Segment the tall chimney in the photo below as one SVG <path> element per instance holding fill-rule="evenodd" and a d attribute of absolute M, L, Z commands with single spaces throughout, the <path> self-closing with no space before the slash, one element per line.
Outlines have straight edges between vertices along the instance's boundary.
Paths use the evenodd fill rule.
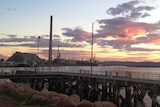
<path fill-rule="evenodd" d="M 49 53 L 48 60 L 50 66 L 52 63 L 52 16 L 50 16 L 50 33 L 49 46 Z"/>

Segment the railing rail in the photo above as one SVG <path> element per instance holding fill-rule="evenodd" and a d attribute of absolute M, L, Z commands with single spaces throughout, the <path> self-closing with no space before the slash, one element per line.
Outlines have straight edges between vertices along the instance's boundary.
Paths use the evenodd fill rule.
<path fill-rule="evenodd" d="M 115 70 L 111 71 L 93 71 L 92 73 L 98 75 L 104 75 L 112 77 L 123 77 L 133 79 L 131 78 L 136 79 L 151 80 L 155 80 L 159 81 L 160 79 L 160 73 L 154 72 L 139 72 L 133 71 L 135 72 L 130 71 Z M 36 72 L 36 73 L 40 72 L 46 74 L 44 73 L 53 72 L 61 72 L 76 73 L 87 74 L 91 75 L 91 72 L 90 70 L 83 70 L 81 69 L 77 70 L 73 70 L 67 69 L 69 70 L 61 69 L 63 70 L 57 69 L 46 69 L 42 67 L 40 68 L 27 67 L 23 69 L 19 68 L 19 70 L 23 70 L 27 71 L 31 70 Z M 10 68 L 4 68 L 2 69 L 1 67 L 0 72 L 1 77 L 3 75 L 13 75 L 11 74 L 15 75 L 17 69 L 16 69 L 12 67 L 13 68 L 8 69 Z"/>

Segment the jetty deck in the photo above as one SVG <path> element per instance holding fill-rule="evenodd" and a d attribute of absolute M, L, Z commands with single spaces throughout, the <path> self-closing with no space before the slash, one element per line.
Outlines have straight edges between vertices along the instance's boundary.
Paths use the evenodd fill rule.
<path fill-rule="evenodd" d="M 0 79 L 9 79 L 13 81 L 14 82 L 28 82 L 31 84 L 31 88 L 38 90 L 42 90 L 47 82 L 48 86 L 48 90 L 52 91 L 56 91 L 62 93 L 68 94 L 69 95 L 73 94 L 77 94 L 80 96 L 81 100 L 85 99 L 89 100 L 93 102 L 98 100 L 103 101 L 109 101 L 113 102 L 119 107 L 137 107 L 137 103 L 140 102 L 143 106 L 143 98 L 144 98 L 146 94 L 148 94 L 152 100 L 152 107 L 159 107 L 160 105 L 158 101 L 156 99 L 160 94 L 159 89 L 160 91 L 160 75 L 154 74 L 155 77 L 153 79 L 153 72 L 152 74 L 148 73 L 139 73 L 138 75 L 133 72 L 122 72 L 118 72 L 111 74 L 110 72 L 106 72 L 105 75 L 99 74 L 91 74 L 88 72 L 75 72 L 77 73 L 69 72 L 63 72 L 59 71 L 49 72 L 44 72 L 36 71 L 38 72 L 23 74 L 18 74 L 14 73 L 2 74 L 0 75 Z M 125 89 L 126 96 L 124 97 L 119 93 L 122 88 Z"/>
<path fill-rule="evenodd" d="M 16 78 L 17 79 L 24 79 L 22 78 L 28 79 L 26 78 L 31 79 L 41 79 L 58 78 L 67 77 L 69 79 L 80 79 L 80 78 L 85 80 L 86 79 L 95 78 L 98 82 L 111 81 L 120 81 L 129 82 L 140 83 L 151 84 L 156 85 L 160 85 L 160 80 L 155 80 L 143 78 L 134 78 L 126 76 L 121 76 L 117 75 L 117 76 L 104 75 L 96 74 L 80 73 L 63 72 L 59 72 L 60 71 L 56 72 L 38 72 L 31 74 L 10 74 L 0 75 L 0 79 L 12 79 Z"/>

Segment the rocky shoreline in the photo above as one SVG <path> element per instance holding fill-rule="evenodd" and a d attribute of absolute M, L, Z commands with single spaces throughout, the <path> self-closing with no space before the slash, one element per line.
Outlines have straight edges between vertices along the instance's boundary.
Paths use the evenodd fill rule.
<path fill-rule="evenodd" d="M 80 97 L 78 95 L 74 94 L 69 96 L 64 94 L 58 93 L 53 91 L 49 91 L 46 89 L 41 90 L 43 91 L 38 91 L 31 89 L 29 85 L 22 83 L 16 83 L 3 80 L 3 82 L 1 79 L 0 84 L 0 105 L 2 105 L 4 107 L 117 107 L 116 105 L 110 102 L 104 101 L 106 102 L 103 102 L 97 101 L 93 103 L 89 101 L 85 100 L 80 101 Z M 28 106 L 29 105 L 31 106 Z"/>

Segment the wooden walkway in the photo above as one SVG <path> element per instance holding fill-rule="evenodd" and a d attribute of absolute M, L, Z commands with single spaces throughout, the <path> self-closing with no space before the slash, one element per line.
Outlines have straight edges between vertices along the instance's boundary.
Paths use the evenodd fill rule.
<path fill-rule="evenodd" d="M 100 82 L 107 81 L 122 81 L 128 83 L 126 82 L 140 83 L 151 84 L 156 85 L 160 85 L 160 81 L 158 80 L 143 79 L 137 78 L 128 77 L 120 76 L 115 76 L 94 74 L 80 73 L 63 72 L 36 72 L 38 73 L 28 74 L 6 74 L 0 75 L 0 79 L 42 79 L 57 78 L 67 77 L 69 79 L 95 79 Z"/>
<path fill-rule="evenodd" d="M 35 72 L 23 74 L 19 74 L 9 73 L 0 74 L 0 79 L 9 79 L 13 81 L 14 82 L 28 82 L 31 84 L 31 88 L 38 90 L 42 90 L 44 86 L 45 83 L 48 83 L 48 90 L 54 91 L 67 94 L 68 95 L 75 93 L 79 95 L 81 99 L 86 99 L 92 101 L 97 101 L 99 97 L 98 98 L 99 94 L 101 97 L 100 101 L 109 101 L 114 103 L 119 107 L 137 107 L 137 102 L 143 102 L 144 97 L 147 93 L 148 91 L 148 94 L 152 100 L 152 107 L 158 107 L 160 106 L 156 98 L 159 94 L 160 96 L 159 88 L 160 90 L 160 84 L 159 75 L 157 75 L 157 79 L 147 79 L 150 78 L 150 74 L 145 73 L 145 74 L 142 73 L 135 77 L 134 73 L 128 72 L 122 75 L 121 76 L 121 72 L 116 72 L 113 76 L 110 72 L 106 72 L 106 75 L 98 74 L 90 74 L 87 72 L 80 72 L 76 73 L 70 72 L 65 72 L 55 71 L 53 72 Z M 121 89 L 124 88 L 126 94 L 124 98 L 120 93 L 120 89 Z M 99 86 L 102 85 L 102 90 L 97 87 Z M 76 85 L 72 84 L 76 81 Z M 138 77 L 143 77 L 141 78 Z"/>

